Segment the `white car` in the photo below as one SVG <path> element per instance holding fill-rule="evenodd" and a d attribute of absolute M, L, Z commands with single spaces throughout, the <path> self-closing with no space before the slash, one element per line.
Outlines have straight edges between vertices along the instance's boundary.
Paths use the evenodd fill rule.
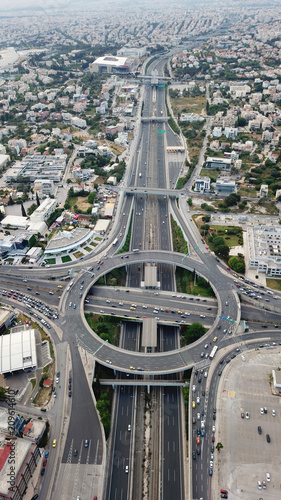
<path fill-rule="evenodd" d="M 210 461 L 210 468 L 213 468 L 213 461 Z"/>
<path fill-rule="evenodd" d="M 125 473 L 128 473 L 129 471 L 129 467 L 127 464 L 125 467 Z"/>
<path fill-rule="evenodd" d="M 201 318 L 205 318 L 205 315 L 201 314 L 200 316 Z"/>
<path fill-rule="evenodd" d="M 196 387 L 194 384 L 192 387 L 192 392 L 195 392 L 196 391 Z"/>
<path fill-rule="evenodd" d="M 199 412 L 197 414 L 197 420 L 200 420 L 201 416 Z"/>
<path fill-rule="evenodd" d="M 204 345 L 206 346 L 204 346 L 206 350 L 208 348 L 208 344 L 208 343 Z"/>
<path fill-rule="evenodd" d="M 123 302 L 119 302 L 119 305 L 122 306 L 123 306 Z"/>
<path fill-rule="evenodd" d="M 204 377 L 207 378 L 208 372 L 206 370 L 204 373 Z"/>
<path fill-rule="evenodd" d="M 269 483 L 271 479 L 270 473 L 266 473 L 266 478 Z"/>
<path fill-rule="evenodd" d="M 260 408 L 260 412 L 263 416 L 264 413 L 264 409 L 262 408 Z"/>
<path fill-rule="evenodd" d="M 131 431 L 131 425 L 129 423 L 128 427 L 128 431 Z"/>
<path fill-rule="evenodd" d="M 272 416 L 274 416 L 275 418 L 276 414 L 274 408 L 272 411 Z"/>
<path fill-rule="evenodd" d="M 201 397 L 197 396 L 196 401 L 197 404 L 200 404 L 200 398 Z"/>
<path fill-rule="evenodd" d="M 248 419 L 250 418 L 249 412 L 246 412 L 245 416 L 247 420 Z"/>
<path fill-rule="evenodd" d="M 257 485 L 258 483 L 258 489 L 262 490 L 260 489 L 262 489 L 262 485 L 260 481 L 258 481 Z"/>
<path fill-rule="evenodd" d="M 212 427 L 212 432 L 215 433 L 215 426 Z"/>

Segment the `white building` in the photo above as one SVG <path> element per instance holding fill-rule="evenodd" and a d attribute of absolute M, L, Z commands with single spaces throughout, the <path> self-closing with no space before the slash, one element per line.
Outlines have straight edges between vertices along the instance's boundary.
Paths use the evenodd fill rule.
<path fill-rule="evenodd" d="M 277 226 L 275 227 L 262 226 L 258 227 L 249 227 L 247 230 L 248 252 L 249 264 L 250 268 L 254 268 L 258 272 L 263 272 L 270 276 L 274 276 L 278 277 L 281 276 L 281 227 Z"/>
<path fill-rule="evenodd" d="M 216 192 L 221 194 L 222 195 L 228 195 L 235 192 L 236 190 L 236 185 L 235 180 L 234 180 L 227 178 L 222 178 L 220 179 L 218 178 L 215 184 L 215 188 Z"/>
<path fill-rule="evenodd" d="M 54 184 L 53 180 L 47 179 L 36 179 L 34 182 L 34 192 L 38 192 L 39 191 L 42 196 L 50 196 L 53 192 L 54 188 Z"/>
<path fill-rule="evenodd" d="M 44 258 L 48 258 L 53 257 L 66 255 L 74 252 L 78 250 L 83 246 L 91 242 L 94 236 L 94 232 L 87 228 L 83 228 L 77 227 L 71 231 L 62 231 L 55 235 L 50 241 L 47 246 L 45 250 Z"/>
<path fill-rule="evenodd" d="M 32 182 L 39 179 L 48 179 L 57 182 L 61 181 L 62 173 L 65 170 L 67 154 L 45 155 L 35 154 L 33 155 L 28 155 L 8 169 L 4 176 L 5 181 L 8 182 L 19 177 L 27 178 Z"/>
<path fill-rule="evenodd" d="M 30 220 L 32 223 L 37 222 L 45 222 L 49 219 L 50 215 L 54 212 L 56 208 L 57 203 L 56 199 L 46 198 L 40 205 L 32 214 L 30 217 Z"/>
<path fill-rule="evenodd" d="M 87 127 L 87 123 L 86 120 L 83 119 L 75 116 L 72 116 L 71 119 L 71 125 L 72 125 L 78 128 L 85 129 Z"/>
<path fill-rule="evenodd" d="M 209 169 L 229 170 L 231 169 L 231 159 L 214 157 L 207 157 L 206 162 L 204 168 Z"/>
<path fill-rule="evenodd" d="M 210 178 L 206 176 L 201 176 L 203 177 L 197 177 L 195 181 L 195 184 L 194 191 L 202 193 L 202 192 L 209 191 L 210 189 Z"/>
<path fill-rule="evenodd" d="M 15 372 L 21 370 L 27 371 L 34 370 L 37 366 L 36 344 L 35 333 L 35 329 L 28 329 L 15 332 L 6 335 L 0 336 L 0 374 Z"/>
<path fill-rule="evenodd" d="M 106 55 L 96 59 L 93 63 L 90 63 L 89 68 L 90 73 L 127 73 L 130 71 L 130 67 L 131 61 L 126 57 L 119 57 L 110 55 Z"/>

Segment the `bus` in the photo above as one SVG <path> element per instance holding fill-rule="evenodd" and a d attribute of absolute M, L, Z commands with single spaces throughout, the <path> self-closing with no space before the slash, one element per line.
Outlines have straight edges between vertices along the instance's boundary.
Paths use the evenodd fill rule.
<path fill-rule="evenodd" d="M 118 238 L 115 238 L 113 242 L 113 245 L 116 245 L 118 241 Z"/>
<path fill-rule="evenodd" d="M 215 355 L 218 350 L 218 346 L 214 346 L 209 356 L 210 361 L 211 360 L 213 359 Z"/>

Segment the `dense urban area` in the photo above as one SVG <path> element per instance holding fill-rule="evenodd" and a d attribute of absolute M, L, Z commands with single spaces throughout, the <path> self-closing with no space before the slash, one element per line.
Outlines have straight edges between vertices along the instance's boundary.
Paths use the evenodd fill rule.
<path fill-rule="evenodd" d="M 37 5 L 28 0 L 24 7 L 15 0 L 0 7 L 0 466 L 0 498 L 14 500 L 165 500 L 212 500 L 223 497 L 232 500 L 277 500 L 280 496 L 280 454 L 281 252 L 281 11 L 277 2 L 223 3 L 162 3 L 130 5 L 126 2 L 57 2 Z"/>

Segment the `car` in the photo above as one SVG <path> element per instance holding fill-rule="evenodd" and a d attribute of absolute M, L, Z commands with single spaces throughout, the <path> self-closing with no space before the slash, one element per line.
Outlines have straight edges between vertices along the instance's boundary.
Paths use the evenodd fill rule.
<path fill-rule="evenodd" d="M 214 454 L 211 454 L 210 456 L 210 460 L 213 461 L 214 461 Z"/>
<path fill-rule="evenodd" d="M 213 470 L 211 467 L 209 470 L 209 475 L 212 476 L 213 474 Z"/>
<path fill-rule="evenodd" d="M 214 461 L 210 460 L 210 468 L 213 468 L 213 462 Z"/>
<path fill-rule="evenodd" d="M 222 489 L 221 488 L 220 493 L 223 493 L 228 495 L 228 491 L 224 489 Z"/>
<path fill-rule="evenodd" d="M 196 391 L 196 387 L 194 384 L 192 387 L 192 392 L 195 392 Z"/>
<path fill-rule="evenodd" d="M 264 414 L 267 414 L 267 407 L 264 407 Z"/>
<path fill-rule="evenodd" d="M 196 450 L 197 455 L 200 455 L 201 451 L 200 447 L 199 446 Z"/>
<path fill-rule="evenodd" d="M 258 489 L 262 490 L 260 489 L 262 489 L 262 485 L 260 481 L 258 481 L 257 484 L 258 485 Z"/>
<path fill-rule="evenodd" d="M 214 425 L 213 427 L 212 425 L 212 432 L 215 433 L 215 429 L 216 430 Z"/>
<path fill-rule="evenodd" d="M 218 372 L 218 376 L 221 376 L 222 374 L 222 370 L 219 370 Z"/>
<path fill-rule="evenodd" d="M 203 408 L 201 411 L 201 415 L 204 416 L 205 414 L 205 412 Z"/>
<path fill-rule="evenodd" d="M 132 425 L 128 424 L 128 431 L 131 431 L 131 426 Z"/>
<path fill-rule="evenodd" d="M 206 350 L 208 347 L 208 343 L 206 343 L 204 347 Z"/>
<path fill-rule="evenodd" d="M 260 414 L 263 415 L 264 413 L 264 409 L 262 408 L 260 408 Z"/>
<path fill-rule="evenodd" d="M 41 476 L 44 476 L 45 472 L 45 468 L 43 467 L 41 470 Z"/>
<path fill-rule="evenodd" d="M 40 495 L 36 494 L 30 499 L 32 500 L 36 500 L 40 497 L 38 496 Z"/>
<path fill-rule="evenodd" d="M 216 335 L 213 339 L 213 342 L 216 342 L 217 341 L 217 337 Z"/>
<path fill-rule="evenodd" d="M 49 453 L 48 450 L 45 454 L 45 458 L 48 458 L 49 457 Z"/>
<path fill-rule="evenodd" d="M 76 304 L 73 304 L 73 309 L 76 309 Z"/>
<path fill-rule="evenodd" d="M 228 497 L 228 495 L 224 493 L 221 493 L 221 498 L 223 498 L 227 499 Z"/>
<path fill-rule="evenodd" d="M 205 430 L 203 429 L 201 429 L 201 435 L 203 438 L 205 434 Z"/>
<path fill-rule="evenodd" d="M 197 436 L 196 440 L 196 444 L 199 445 L 200 443 L 200 436 Z"/>
<path fill-rule="evenodd" d="M 47 463 L 47 459 L 44 459 L 43 463 L 43 467 L 46 467 Z"/>
<path fill-rule="evenodd" d="M 205 318 L 205 315 L 201 314 L 200 313 L 200 318 Z"/>
<path fill-rule="evenodd" d="M 270 435 L 268 434 L 266 434 L 266 439 L 269 444 L 271 442 Z"/>
<path fill-rule="evenodd" d="M 135 370 L 135 367 L 133 366 L 128 367 L 131 369 L 129 370 Z"/>
<path fill-rule="evenodd" d="M 75 458 L 78 454 L 78 450 L 76 449 L 74 449 L 74 454 L 73 452 L 74 456 Z"/>
<path fill-rule="evenodd" d="M 202 390 L 202 396 L 205 397 L 205 392 L 206 391 Z"/>
<path fill-rule="evenodd" d="M 258 434 L 261 435 L 262 434 L 262 430 L 261 426 L 258 426 Z"/>
<path fill-rule="evenodd" d="M 201 352 L 201 355 L 200 355 L 202 359 L 205 355 L 205 353 L 203 352 Z"/>
<path fill-rule="evenodd" d="M 263 489 L 266 489 L 266 483 L 263 479 L 262 483 Z"/>
<path fill-rule="evenodd" d="M 196 406 L 195 401 L 192 401 L 192 408 L 194 409 Z"/>
<path fill-rule="evenodd" d="M 196 460 L 196 453 L 194 450 L 192 453 L 193 460 Z"/>
<path fill-rule="evenodd" d="M 40 295 L 40 293 L 36 291 L 36 293 L 35 291 L 36 295 Z"/>
<path fill-rule="evenodd" d="M 144 368 L 140 367 L 137 367 L 137 370 L 140 371 L 144 371 Z"/>
<path fill-rule="evenodd" d="M 215 436 L 213 434 L 211 440 L 213 442 L 215 442 Z"/>
<path fill-rule="evenodd" d="M 270 473 L 266 473 L 266 476 L 267 482 L 270 482 L 271 478 Z"/>
<path fill-rule="evenodd" d="M 199 411 L 197 414 L 197 420 L 200 420 L 201 417 Z"/>
<path fill-rule="evenodd" d="M 216 418 L 216 414 L 213 414 L 213 419 L 215 422 Z"/>
<path fill-rule="evenodd" d="M 70 390 L 68 393 L 69 398 L 70 397 L 72 396 L 72 392 Z"/>
<path fill-rule="evenodd" d="M 276 414 L 275 411 L 276 410 L 272 409 L 272 416 L 274 416 L 275 418 Z"/>
<path fill-rule="evenodd" d="M 246 419 L 249 419 L 250 417 L 249 412 L 246 412 L 245 417 L 246 415 Z"/>
<path fill-rule="evenodd" d="M 214 453 L 214 444 L 211 444 L 211 448 L 209 449 L 211 449 L 211 453 Z"/>
<path fill-rule="evenodd" d="M 55 448 L 57 444 L 57 440 L 55 439 L 54 438 L 52 445 L 53 448 Z"/>
<path fill-rule="evenodd" d="M 197 404 L 200 404 L 200 398 L 201 397 L 197 396 L 196 401 Z"/>
<path fill-rule="evenodd" d="M 128 473 L 129 471 L 129 467 L 127 464 L 125 467 L 125 473 Z"/>
<path fill-rule="evenodd" d="M 207 378 L 208 372 L 206 370 L 204 373 L 204 377 Z"/>
<path fill-rule="evenodd" d="M 84 447 L 87 448 L 89 447 L 89 443 L 88 439 L 85 439 L 84 443 Z"/>
<path fill-rule="evenodd" d="M 198 383 L 201 383 L 202 379 L 202 377 L 200 375 L 198 378 Z"/>
<path fill-rule="evenodd" d="M 200 435 L 201 431 L 200 428 L 197 428 L 197 435 Z"/>
<path fill-rule="evenodd" d="M 196 422 L 196 418 L 194 417 L 192 417 L 192 424 L 195 424 Z"/>
<path fill-rule="evenodd" d="M 46 412 L 46 408 L 41 408 L 40 411 L 42 412 Z"/>

